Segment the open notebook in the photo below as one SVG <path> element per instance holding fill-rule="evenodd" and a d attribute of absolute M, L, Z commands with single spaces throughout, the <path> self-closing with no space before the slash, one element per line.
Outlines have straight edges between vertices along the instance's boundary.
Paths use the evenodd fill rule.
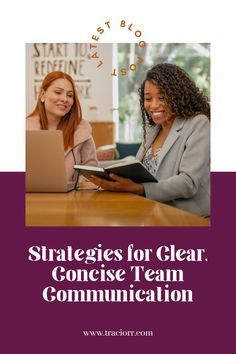
<path fill-rule="evenodd" d="M 80 174 L 89 179 L 91 175 L 93 175 L 108 180 L 112 180 L 109 175 L 113 173 L 121 177 L 128 178 L 132 180 L 137 183 L 153 182 L 157 182 L 156 178 L 153 176 L 139 160 L 131 160 L 127 161 L 123 161 L 107 166 L 103 168 L 99 167 L 80 165 L 74 165 L 74 169 L 79 171 Z"/>
<path fill-rule="evenodd" d="M 66 192 L 74 189 L 74 185 L 67 185 L 64 153 L 63 136 L 60 130 L 51 131 L 45 130 L 39 131 L 26 131 L 26 192 Z"/>

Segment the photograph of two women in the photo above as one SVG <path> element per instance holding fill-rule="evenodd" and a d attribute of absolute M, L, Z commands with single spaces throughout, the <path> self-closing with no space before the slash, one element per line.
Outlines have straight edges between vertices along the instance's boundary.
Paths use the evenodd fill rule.
<path fill-rule="evenodd" d="M 211 209 L 210 178 L 210 43 L 147 43 L 140 49 L 137 43 L 109 44 L 98 44 L 95 52 L 88 43 L 27 43 L 26 51 L 26 226 L 210 226 Z M 150 180 L 143 179 L 143 172 L 151 176 Z M 98 57 L 103 59 L 102 65 L 98 66 Z M 85 176 L 84 169 L 88 169 L 90 173 Z M 102 174 L 105 170 L 106 179 Z"/>

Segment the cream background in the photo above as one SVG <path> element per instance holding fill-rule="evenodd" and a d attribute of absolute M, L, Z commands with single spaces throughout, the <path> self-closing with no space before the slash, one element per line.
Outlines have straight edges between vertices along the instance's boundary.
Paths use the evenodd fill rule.
<path fill-rule="evenodd" d="M 1 96 L 1 127 L 0 132 L 1 154 L 0 167 L 2 171 L 24 171 L 25 165 L 24 159 L 25 151 L 24 139 L 25 113 L 25 43 L 60 42 L 90 42 L 92 35 L 97 33 L 96 29 L 109 19 L 113 27 L 101 36 L 101 42 L 137 42 L 132 33 L 119 27 L 120 20 L 124 19 L 142 31 L 145 40 L 151 42 L 211 42 L 212 46 L 211 56 L 212 60 L 212 135 L 211 139 L 212 155 L 212 171 L 236 171 L 236 161 L 235 114 L 233 106 L 235 101 L 235 69 L 234 65 L 235 53 L 234 35 L 235 13 L 233 6 L 233 1 L 215 2 L 204 0 L 193 1 L 185 0 L 162 2 L 151 0 L 147 3 L 122 0 L 116 3 L 103 0 L 95 2 L 84 2 L 83 6 L 77 0 L 65 2 L 60 0 L 33 2 L 13 0 L 3 4 L 1 10 L 1 80 L 0 88 Z"/>

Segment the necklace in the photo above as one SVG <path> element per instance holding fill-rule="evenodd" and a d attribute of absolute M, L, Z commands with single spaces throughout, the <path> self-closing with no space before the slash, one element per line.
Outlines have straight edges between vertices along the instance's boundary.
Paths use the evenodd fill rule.
<path fill-rule="evenodd" d="M 161 150 L 161 147 L 155 150 L 153 147 L 153 145 L 151 145 L 151 160 L 157 160 L 158 159 L 158 155 Z"/>

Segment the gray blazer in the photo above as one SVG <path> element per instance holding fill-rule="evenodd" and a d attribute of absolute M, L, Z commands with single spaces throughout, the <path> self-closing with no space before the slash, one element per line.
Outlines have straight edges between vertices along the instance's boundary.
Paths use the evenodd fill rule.
<path fill-rule="evenodd" d="M 156 176 L 158 183 L 144 183 L 145 193 L 147 198 L 156 200 L 185 210 L 203 216 L 210 216 L 210 128 L 209 119 L 204 115 L 198 115 L 188 119 L 176 118 L 173 124 L 166 140 L 159 154 L 158 165 Z M 152 144 L 160 129 L 159 124 L 148 128 L 146 136 L 146 145 L 142 144 L 136 156 L 141 162 L 147 150 Z"/>

